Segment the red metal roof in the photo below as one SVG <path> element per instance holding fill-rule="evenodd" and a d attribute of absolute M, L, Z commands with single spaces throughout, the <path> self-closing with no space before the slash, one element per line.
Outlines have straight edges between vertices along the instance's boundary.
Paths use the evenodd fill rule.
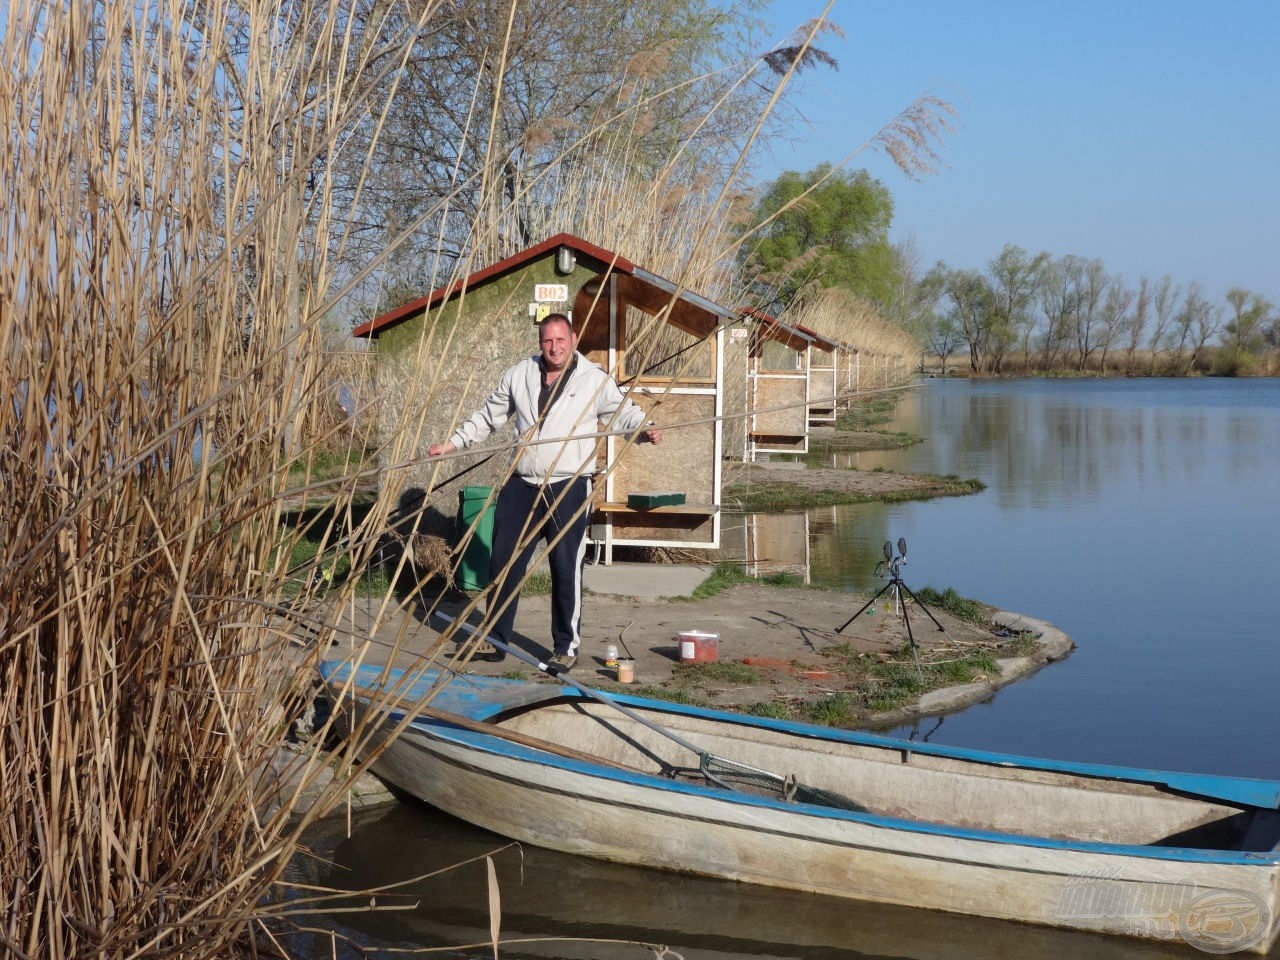
<path fill-rule="evenodd" d="M 813 338 L 816 342 L 817 346 L 827 352 L 831 352 L 837 349 L 841 349 L 847 352 L 853 349 L 841 342 L 811 329 L 802 324 L 797 323 L 792 325 L 801 332 Z"/>
<path fill-rule="evenodd" d="M 763 336 L 781 343 L 794 351 L 802 351 L 813 345 L 814 339 L 813 335 L 760 310 L 752 307 L 743 307 L 739 313 L 740 317 L 757 321 L 756 336 Z"/>
<path fill-rule="evenodd" d="M 571 248 L 579 255 L 597 261 L 600 268 L 609 267 L 617 272 L 630 275 L 636 271 L 636 266 L 628 259 L 568 233 L 560 233 L 538 244 L 476 272 L 445 287 L 438 288 L 425 296 L 409 302 L 363 324 L 353 329 L 353 336 L 375 338 L 386 329 L 429 309 L 468 289 L 474 288 L 524 266 L 563 246 Z"/>

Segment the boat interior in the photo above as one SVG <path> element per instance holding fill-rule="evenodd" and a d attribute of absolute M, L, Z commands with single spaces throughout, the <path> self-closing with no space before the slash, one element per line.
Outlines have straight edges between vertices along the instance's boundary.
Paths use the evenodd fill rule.
<path fill-rule="evenodd" d="M 709 790 L 744 791 L 951 827 L 1075 841 L 1256 852 L 1280 850 L 1280 812 L 1180 792 L 1162 784 L 942 756 L 910 745 L 890 746 L 844 742 L 765 726 L 628 706 L 626 710 L 569 695 L 515 707 L 492 719 L 503 729 L 552 744 L 565 744 L 606 764 L 639 773 L 704 783 Z"/>

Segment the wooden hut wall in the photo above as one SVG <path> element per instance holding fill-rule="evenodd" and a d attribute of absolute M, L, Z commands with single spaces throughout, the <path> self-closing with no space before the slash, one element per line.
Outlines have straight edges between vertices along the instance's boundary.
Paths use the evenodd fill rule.
<path fill-rule="evenodd" d="M 810 353 L 809 382 L 809 423 L 830 423 L 836 420 L 836 399 L 838 395 L 838 385 L 835 350 L 811 349 Z"/>
<path fill-rule="evenodd" d="M 804 372 L 785 374 L 781 373 L 759 372 L 752 376 L 752 399 L 751 438 L 753 451 L 758 453 L 781 452 L 808 452 L 808 412 L 806 406 L 808 387 L 808 377 Z"/>
<path fill-rule="evenodd" d="M 750 332 L 744 324 L 738 324 L 727 329 L 724 359 L 724 405 L 725 415 L 722 425 L 724 455 L 730 459 L 748 460 L 750 456 L 749 436 L 750 430 L 751 396 L 749 384 L 751 359 L 749 355 L 750 345 Z"/>
<path fill-rule="evenodd" d="M 759 339 L 752 363 L 750 393 L 751 422 L 750 427 L 751 457 L 761 453 L 802 453 L 808 451 L 808 418 L 807 409 L 809 348 L 798 349 L 777 339 Z"/>
<path fill-rule="evenodd" d="M 468 290 L 462 304 L 454 297 L 383 331 L 374 342 L 379 429 L 383 436 L 401 438 L 404 445 L 386 449 L 379 456 L 383 470 L 396 469 L 395 481 L 410 490 L 430 490 L 430 510 L 424 522 L 425 531 L 451 537 L 460 491 L 467 486 L 494 486 L 505 480 L 512 457 L 505 450 L 494 457 L 494 444 L 509 444 L 512 438 L 506 432 L 442 465 L 426 456 L 427 445 L 446 438 L 459 423 L 481 405 L 507 366 L 538 351 L 537 332 L 528 313 L 528 303 L 535 282 L 583 282 L 590 273 L 583 270 L 576 279 L 557 276 L 550 256 Z M 404 428 L 423 416 L 417 406 L 429 401 L 431 406 L 427 427 L 419 435 Z M 440 375 L 441 357 L 457 375 Z M 420 385 L 432 384 L 429 397 Z"/>
<path fill-rule="evenodd" d="M 611 301 L 609 350 L 596 349 L 590 357 L 613 372 L 665 432 L 662 445 L 628 444 L 625 437 L 609 437 L 603 447 L 603 463 L 614 464 L 596 490 L 591 539 L 603 545 L 606 562 L 611 561 L 613 546 L 717 548 L 720 542 L 719 496 L 722 478 L 723 434 L 720 426 L 724 411 L 724 332 L 720 330 L 705 338 L 672 327 L 658 331 L 663 353 L 637 347 L 629 335 L 649 328 L 650 316 L 627 300 L 632 285 L 617 283 L 607 293 Z M 639 510 L 627 506 L 630 494 L 683 493 L 686 503 Z"/>

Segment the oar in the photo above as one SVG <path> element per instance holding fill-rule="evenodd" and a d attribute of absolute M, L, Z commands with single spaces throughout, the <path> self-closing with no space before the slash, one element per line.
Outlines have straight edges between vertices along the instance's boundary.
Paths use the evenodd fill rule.
<path fill-rule="evenodd" d="M 674 732 L 641 715 L 604 692 L 576 681 L 565 673 L 560 672 L 523 650 L 487 635 L 485 640 L 497 648 L 577 691 L 584 696 L 615 709 L 623 715 L 684 748 L 699 758 L 699 772 L 711 782 L 731 792 L 735 788 L 711 771 L 712 764 L 720 765 L 722 773 L 736 774 L 745 778 L 773 783 L 784 799 L 861 811 L 866 809 L 851 799 L 834 792 L 798 783 L 793 776 L 785 776 L 737 761 L 715 755 L 698 747 Z M 474 627 L 437 610 L 433 615 L 450 624 L 455 624 L 473 637 L 478 633 Z"/>

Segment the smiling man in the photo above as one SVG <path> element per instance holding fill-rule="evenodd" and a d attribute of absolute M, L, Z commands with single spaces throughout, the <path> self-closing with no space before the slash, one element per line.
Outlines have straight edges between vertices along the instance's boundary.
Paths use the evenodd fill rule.
<path fill-rule="evenodd" d="M 565 673 L 576 664 L 580 637 L 583 568 L 589 521 L 589 504 L 599 426 L 637 432 L 638 440 L 661 443 L 662 430 L 645 427 L 646 413 L 624 395 L 609 374 L 577 352 L 577 337 L 567 316 L 552 313 L 538 324 L 539 353 L 506 369 L 483 406 L 461 424 L 446 442 L 430 445 L 428 455 L 435 457 L 469 447 L 511 421 L 521 441 L 515 448 L 513 473 L 499 492 L 495 509 L 488 606 L 492 638 L 508 645 L 516 615 L 519 587 L 539 539 L 547 538 L 552 586 L 552 671 Z M 501 648 L 487 644 L 475 656 L 499 662 L 505 655 Z"/>

